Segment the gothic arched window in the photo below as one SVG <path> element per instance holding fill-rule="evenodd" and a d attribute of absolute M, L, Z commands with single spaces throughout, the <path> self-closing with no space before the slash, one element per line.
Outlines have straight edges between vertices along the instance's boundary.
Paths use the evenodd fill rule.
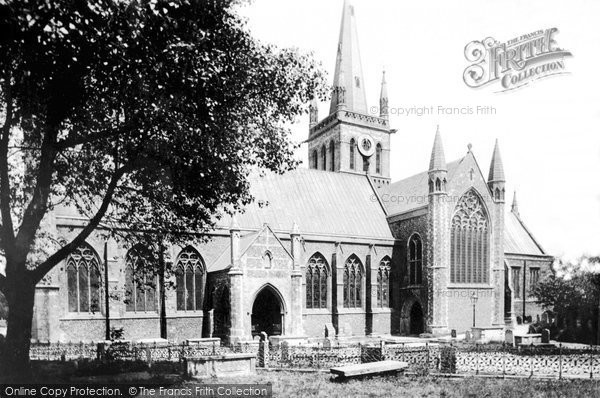
<path fill-rule="evenodd" d="M 349 158 L 349 166 L 351 170 L 354 170 L 355 168 L 355 147 L 356 145 L 355 140 L 353 137 L 350 141 Z"/>
<path fill-rule="evenodd" d="M 422 240 L 418 234 L 413 234 L 410 239 L 408 245 L 408 261 L 409 267 L 408 271 L 409 277 L 409 285 L 418 285 L 422 284 Z"/>
<path fill-rule="evenodd" d="M 68 292 L 68 304 L 69 312 L 90 313 L 101 311 L 101 295 L 102 297 L 101 280 L 100 261 L 98 256 L 92 247 L 86 244 L 80 246 L 67 257 L 66 264 Z"/>
<path fill-rule="evenodd" d="M 157 311 L 156 278 L 152 271 L 153 267 L 150 263 L 154 260 L 149 250 L 140 245 L 136 245 L 135 247 L 129 250 L 126 256 L 125 281 L 126 311 L 137 312 L 153 312 Z"/>
<path fill-rule="evenodd" d="M 330 171 L 335 171 L 335 144 L 333 140 L 331 140 L 329 145 L 330 159 Z"/>
<path fill-rule="evenodd" d="M 306 270 L 306 308 L 327 308 L 327 297 L 328 277 L 329 273 L 328 269 L 328 265 L 324 257 L 320 253 L 316 253 L 309 259 Z"/>
<path fill-rule="evenodd" d="M 376 172 L 377 174 L 381 174 L 381 163 L 382 147 L 380 143 L 378 143 L 376 147 Z"/>
<path fill-rule="evenodd" d="M 312 162 L 312 166 L 314 169 L 318 169 L 318 154 L 317 150 L 315 150 L 312 152 L 312 156 L 311 158 Z"/>
<path fill-rule="evenodd" d="M 377 275 L 377 306 L 380 308 L 388 308 L 390 305 L 390 291 L 391 283 L 390 285 L 391 267 L 391 260 L 389 256 L 385 256 L 380 262 Z"/>
<path fill-rule="evenodd" d="M 321 165 L 322 170 L 326 170 L 327 168 L 327 155 L 326 146 L 324 145 L 322 145 L 321 150 L 321 155 L 322 167 Z"/>
<path fill-rule="evenodd" d="M 452 218 L 451 241 L 451 283 L 488 283 L 489 277 L 489 223 L 485 209 L 479 196 L 474 190 L 470 190 L 460 198 Z"/>
<path fill-rule="evenodd" d="M 346 261 L 344 268 L 344 277 L 343 281 L 344 291 L 344 307 L 349 308 L 360 308 L 362 305 L 362 289 L 363 269 L 362 264 L 358 257 L 353 254 Z"/>
<path fill-rule="evenodd" d="M 204 263 L 199 253 L 193 247 L 189 246 L 181 251 L 177 258 L 175 266 L 176 284 L 176 298 L 178 311 L 200 311 L 203 307 L 203 299 L 205 268 Z"/>

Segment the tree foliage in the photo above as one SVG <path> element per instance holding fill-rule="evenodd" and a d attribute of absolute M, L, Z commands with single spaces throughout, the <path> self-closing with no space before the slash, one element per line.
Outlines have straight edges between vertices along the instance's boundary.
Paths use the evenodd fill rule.
<path fill-rule="evenodd" d="M 244 2 L 233 0 L 0 0 L 0 248 L 6 257 L 6 276 L 0 275 L 0 291 L 4 292 L 10 307 L 7 346 L 14 346 L 10 354 L 24 362 L 29 339 L 34 286 L 101 224 L 114 234 L 124 230 L 137 232 L 136 239 L 148 234 L 172 242 L 191 232 L 200 234 L 211 227 L 223 211 L 231 211 L 251 201 L 247 178 L 251 170 L 265 168 L 281 173 L 296 166 L 287 126 L 303 113 L 312 96 L 324 97 L 326 89 L 320 67 L 310 56 L 293 49 L 280 49 L 254 40 L 236 10 Z M 71 241 L 57 241 L 43 225 L 51 225 L 50 212 L 59 205 L 73 207 L 85 218 Z"/>

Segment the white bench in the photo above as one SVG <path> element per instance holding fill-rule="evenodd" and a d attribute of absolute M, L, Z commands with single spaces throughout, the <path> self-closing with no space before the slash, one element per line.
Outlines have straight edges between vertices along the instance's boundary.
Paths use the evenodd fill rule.
<path fill-rule="evenodd" d="M 372 375 L 384 373 L 401 372 L 408 368 L 408 362 L 393 361 L 390 360 L 386 361 L 382 361 L 369 363 L 349 365 L 340 367 L 331 368 L 329 372 L 343 378 L 347 378 L 351 377 Z"/>

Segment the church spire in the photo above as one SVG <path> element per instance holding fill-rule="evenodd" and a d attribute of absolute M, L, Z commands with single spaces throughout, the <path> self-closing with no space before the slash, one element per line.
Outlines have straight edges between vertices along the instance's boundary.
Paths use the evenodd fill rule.
<path fill-rule="evenodd" d="M 380 115 L 378 115 L 382 118 L 388 119 L 389 117 L 388 101 L 387 84 L 385 77 L 385 69 L 382 74 L 381 90 L 380 97 L 379 106 L 380 104 Z"/>
<path fill-rule="evenodd" d="M 330 114 L 337 111 L 341 91 L 347 109 L 354 112 L 367 114 L 367 106 L 359 48 L 354 10 L 350 0 L 344 0 L 341 24 L 333 83 L 334 94 L 331 101 Z"/>
<path fill-rule="evenodd" d="M 520 215 L 519 213 L 516 190 L 514 192 L 512 205 L 511 208 L 512 213 L 513 213 L 518 216 Z"/>
<path fill-rule="evenodd" d="M 490 166 L 490 169 L 488 179 L 488 186 L 492 193 L 494 198 L 498 202 L 504 203 L 505 197 L 505 180 L 504 169 L 502 159 L 500 153 L 499 147 L 498 140 L 496 140 L 493 154 Z"/>
<path fill-rule="evenodd" d="M 440 133 L 438 124 L 433 147 L 432 151 L 429 168 L 429 172 L 436 171 L 447 171 L 444 152 Z"/>

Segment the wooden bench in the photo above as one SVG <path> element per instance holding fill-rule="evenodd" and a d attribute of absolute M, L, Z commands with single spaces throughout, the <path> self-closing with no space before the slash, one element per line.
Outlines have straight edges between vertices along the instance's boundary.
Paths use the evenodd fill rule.
<path fill-rule="evenodd" d="M 389 360 L 387 361 L 382 361 L 369 363 L 349 365 L 340 367 L 331 368 L 329 372 L 336 375 L 340 378 L 345 378 L 380 374 L 384 373 L 401 372 L 408 368 L 408 362 L 393 361 Z"/>

